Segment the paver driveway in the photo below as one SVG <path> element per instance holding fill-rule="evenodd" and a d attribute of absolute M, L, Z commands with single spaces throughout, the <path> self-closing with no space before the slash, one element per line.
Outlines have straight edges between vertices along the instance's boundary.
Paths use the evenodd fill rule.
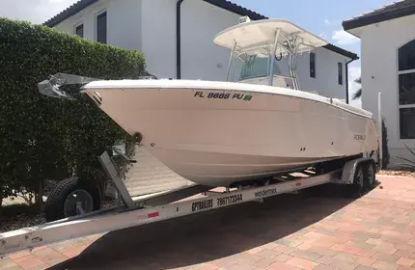
<path fill-rule="evenodd" d="M 170 269 L 175 268 L 198 269 L 370 269 L 415 269 L 415 179 L 409 177 L 379 176 L 380 186 L 358 200 L 353 201 L 335 196 L 307 197 L 296 195 L 288 195 L 268 200 L 264 204 L 251 203 L 156 224 L 95 236 L 72 240 L 36 249 L 31 253 L 26 251 L 12 254 L 0 261 L 0 269 L 42 269 L 48 267 L 55 269 Z"/>

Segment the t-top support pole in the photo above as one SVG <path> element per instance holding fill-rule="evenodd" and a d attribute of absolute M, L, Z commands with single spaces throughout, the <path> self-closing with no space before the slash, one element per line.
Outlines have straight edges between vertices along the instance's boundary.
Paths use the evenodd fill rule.
<path fill-rule="evenodd" d="M 274 43 L 272 49 L 272 50 L 270 53 L 271 60 L 270 62 L 270 66 L 269 68 L 270 72 L 269 77 L 270 75 L 269 84 L 271 86 L 273 86 L 274 74 L 274 68 L 276 52 L 278 44 L 280 34 L 280 30 L 279 27 L 276 31 Z"/>

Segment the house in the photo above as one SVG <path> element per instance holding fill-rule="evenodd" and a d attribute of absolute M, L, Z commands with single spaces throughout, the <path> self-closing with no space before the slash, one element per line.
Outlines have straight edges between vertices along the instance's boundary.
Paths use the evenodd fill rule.
<path fill-rule="evenodd" d="M 226 79 L 229 51 L 214 44 L 213 39 L 219 32 L 238 23 L 241 16 L 247 16 L 254 20 L 265 19 L 265 16 L 225 0 L 121 0 L 81 0 L 71 6 L 46 22 L 45 25 L 70 34 L 78 35 L 84 38 L 129 49 L 136 49 L 142 51 L 145 55 L 148 72 L 162 78 L 217 80 L 222 81 Z M 302 89 L 345 100 L 348 99 L 348 63 L 359 58 L 355 54 L 330 44 L 323 48 L 319 48 L 310 54 L 301 56 L 299 60 L 298 77 Z"/>
<path fill-rule="evenodd" d="M 392 157 L 408 157 L 409 152 L 404 145 L 415 148 L 415 26 L 415 0 L 408 0 L 398 2 L 349 20 L 342 22 L 345 30 L 361 39 L 362 63 L 362 87 L 363 91 L 362 100 L 362 107 L 378 115 L 378 93 L 382 92 L 381 109 L 387 130 L 389 152 Z M 391 160 L 392 167 L 397 166 L 399 162 L 396 158 Z"/>

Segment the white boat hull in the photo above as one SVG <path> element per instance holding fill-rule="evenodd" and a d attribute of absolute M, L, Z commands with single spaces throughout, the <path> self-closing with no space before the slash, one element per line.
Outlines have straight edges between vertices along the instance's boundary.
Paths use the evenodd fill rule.
<path fill-rule="evenodd" d="M 140 133 L 143 138 L 142 143 L 153 155 L 178 174 L 197 183 L 212 186 L 225 186 L 235 182 L 266 176 L 324 161 L 362 154 L 378 150 L 376 127 L 368 112 L 350 107 L 323 97 L 289 89 L 244 84 L 195 81 L 160 81 L 120 81 L 94 82 L 85 86 L 85 92 L 99 103 L 99 107 L 124 129 L 131 134 Z"/>

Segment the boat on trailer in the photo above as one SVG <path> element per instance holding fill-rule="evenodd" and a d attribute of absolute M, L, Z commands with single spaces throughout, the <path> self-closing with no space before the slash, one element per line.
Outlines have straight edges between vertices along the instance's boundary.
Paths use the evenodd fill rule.
<path fill-rule="evenodd" d="M 219 34 L 216 43 L 233 49 L 228 77 L 235 73 L 239 83 L 225 82 L 147 80 L 123 81 L 98 81 L 87 84 L 84 90 L 106 113 L 131 134 L 141 133 L 141 144 L 135 148 L 146 148 L 173 170 L 197 183 L 193 185 L 135 198 L 130 182 L 138 182 L 137 172 L 143 161 L 139 155 L 132 157 L 125 155 L 117 146 L 111 155 L 105 151 L 98 159 L 116 191 L 119 202 L 112 208 L 89 212 L 86 206 L 94 202 L 93 193 L 75 177 L 60 182 L 48 198 L 51 209 L 63 209 L 65 218 L 38 226 L 0 233 L 0 259 L 8 253 L 87 235 L 117 230 L 181 217 L 248 202 L 261 202 L 266 198 L 331 183 L 345 185 L 347 195 L 359 196 L 375 186 L 375 174 L 382 157 L 378 144 L 376 129 L 370 113 L 349 106 L 336 100 L 298 91 L 299 85 L 295 77 L 295 60 L 291 52 L 306 52 L 305 46 L 311 47 L 324 44 L 320 39 L 285 21 L 273 20 L 241 24 Z M 39 84 L 40 92 L 48 96 L 63 98 L 71 98 L 69 94 L 59 89 L 64 84 L 85 84 L 95 79 L 65 74 L 58 74 Z M 288 75 L 274 74 L 275 61 L 288 63 L 291 69 Z M 212 188 L 212 186 L 227 186 L 243 180 L 246 185 L 237 185 L 233 188 Z M 247 181 L 264 177 L 269 179 L 260 183 Z M 120 158 L 128 165 L 120 166 L 116 162 Z M 269 64 L 265 74 L 262 66 L 264 62 Z M 250 39 L 244 35 L 249 34 L 257 39 Z M 242 61 L 236 67 L 234 61 Z M 256 49 L 259 54 L 253 54 Z M 263 85 L 267 80 L 269 85 Z"/>
<path fill-rule="evenodd" d="M 196 183 L 191 186 L 135 197 L 133 188 L 129 183 L 138 179 L 136 173 L 142 163 L 139 155 L 132 157 L 124 155 L 119 149 L 110 154 L 105 151 L 99 158 L 103 168 L 116 191 L 119 204 L 113 208 L 89 212 L 86 206 L 94 202 L 93 194 L 75 178 L 60 182 L 48 198 L 52 209 L 63 209 L 63 219 L 41 225 L 0 234 L 0 256 L 23 249 L 28 249 L 63 240 L 168 220 L 247 202 L 262 201 L 266 198 L 330 183 L 345 185 L 347 195 L 359 196 L 375 186 L 375 174 L 382 155 L 377 156 L 380 147 L 374 122 L 370 113 L 354 108 L 339 101 L 300 91 L 295 72 L 295 53 L 306 53 L 310 48 L 325 44 L 321 39 L 286 21 L 271 20 L 244 23 L 226 30 L 216 38 L 215 43 L 232 49 L 227 82 L 160 80 L 89 81 L 94 79 L 61 74 L 39 84 L 40 92 L 52 97 L 71 98 L 68 94 L 58 88 L 63 84 L 86 84 L 83 91 L 95 101 L 100 108 L 131 134 L 141 133 L 141 143 L 136 148 L 145 148 L 172 170 Z M 277 74 L 275 62 L 284 62 L 291 68 L 288 75 Z M 128 165 L 117 166 L 117 156 L 121 157 Z M 268 181 L 249 181 L 266 178 Z M 233 82 L 232 75 L 240 82 Z"/>
<path fill-rule="evenodd" d="M 176 173 L 198 184 L 210 186 L 228 186 L 245 181 L 268 178 L 279 173 L 305 168 L 322 162 L 350 157 L 372 155 L 378 150 L 377 128 L 370 112 L 347 105 L 339 100 L 301 91 L 296 72 L 297 56 L 327 44 L 324 40 L 288 21 L 277 19 L 255 21 L 247 21 L 227 29 L 217 35 L 214 41 L 217 45 L 231 50 L 226 82 L 191 80 L 110 80 L 93 81 L 85 85 L 83 90 L 102 110 L 131 135 L 140 134 L 141 144 L 153 155 Z"/>
<path fill-rule="evenodd" d="M 220 82 L 193 80 L 138 80 L 94 81 L 84 86 L 84 92 L 94 100 L 102 110 L 130 134 L 140 133 L 142 137 L 141 143 L 157 158 L 178 174 L 197 183 L 212 186 L 227 186 L 237 182 L 267 177 L 282 172 L 330 160 L 359 155 L 377 150 L 377 129 L 370 113 L 346 104 L 338 100 L 301 91 L 296 73 L 296 56 L 327 44 L 324 40 L 285 20 L 273 19 L 241 23 L 218 34 L 214 41 L 217 45 L 231 49 L 227 82 Z M 278 72 L 288 65 L 288 74 Z"/>

